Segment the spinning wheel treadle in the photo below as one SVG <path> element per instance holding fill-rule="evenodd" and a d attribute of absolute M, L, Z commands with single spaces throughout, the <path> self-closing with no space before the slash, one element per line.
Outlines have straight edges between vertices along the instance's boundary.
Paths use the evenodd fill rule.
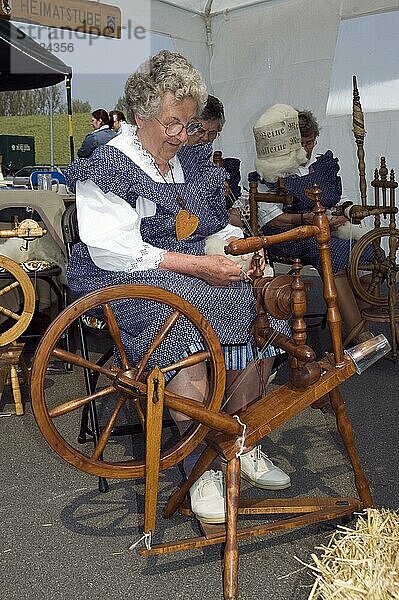
<path fill-rule="evenodd" d="M 162 374 L 181 367 L 207 362 L 210 375 L 209 390 L 204 405 L 212 412 L 217 412 L 222 404 L 225 386 L 225 370 L 223 354 L 215 333 L 204 317 L 189 303 L 177 296 L 154 286 L 123 285 L 109 287 L 86 295 L 67 307 L 53 322 L 39 344 L 33 362 L 31 382 L 32 406 L 36 420 L 44 436 L 54 451 L 71 464 L 84 471 L 99 476 L 122 478 L 144 477 L 145 471 L 145 460 L 139 453 L 142 449 L 134 447 L 125 449 L 126 454 L 131 451 L 132 460 L 117 455 L 116 444 L 109 444 L 111 432 L 119 413 L 133 403 L 141 420 L 144 424 L 146 409 L 148 364 L 153 353 L 168 335 L 179 319 L 184 317 L 190 321 L 201 335 L 204 350 L 160 370 Z M 126 299 L 161 303 L 167 309 L 164 321 L 144 358 L 137 364 L 131 365 L 127 357 L 121 339 L 120 332 L 112 307 Z M 92 312 L 96 308 L 101 308 L 109 330 L 121 358 L 122 367 L 103 367 L 56 347 L 66 330 L 83 314 Z M 108 417 L 108 422 L 103 429 L 97 446 L 84 451 L 81 446 L 74 447 L 75 441 L 67 436 L 71 428 L 67 419 L 79 419 L 81 408 L 94 399 L 103 402 L 102 406 Z M 165 469 L 178 463 L 194 449 L 206 435 L 207 428 L 198 423 L 176 444 L 161 450 L 160 469 Z M 74 380 L 76 387 L 71 392 L 72 398 L 65 398 L 66 390 L 47 390 L 45 384 L 46 370 L 52 355 L 74 366 Z M 101 374 L 105 381 L 101 381 L 97 392 L 90 396 L 83 393 L 83 373 L 81 379 L 82 385 L 79 389 L 79 367 L 86 367 Z M 165 406 L 174 408 L 173 402 L 180 399 L 165 391 Z M 61 403 L 53 401 L 56 396 L 64 399 Z M 182 398 L 184 404 L 189 404 L 190 400 Z"/>

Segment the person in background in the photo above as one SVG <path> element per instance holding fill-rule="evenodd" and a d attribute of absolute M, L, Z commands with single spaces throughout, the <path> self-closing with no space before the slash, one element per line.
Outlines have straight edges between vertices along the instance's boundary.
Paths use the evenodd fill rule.
<path fill-rule="evenodd" d="M 109 112 L 109 123 L 110 129 L 119 134 L 122 132 L 122 124 L 126 122 L 126 118 L 123 112 L 118 110 L 113 110 Z"/>
<path fill-rule="evenodd" d="M 190 137 L 187 143 L 190 145 L 201 143 L 213 143 L 214 141 L 219 135 L 222 130 L 225 123 L 225 118 L 224 107 L 221 101 L 214 96 L 208 95 L 206 103 L 199 117 L 199 121 L 202 127 Z"/>
<path fill-rule="evenodd" d="M 225 117 L 224 107 L 221 101 L 216 97 L 212 95 L 208 95 L 207 101 L 205 106 L 199 117 L 199 121 L 201 125 L 201 129 L 190 137 L 187 143 L 190 145 L 207 143 L 212 144 L 219 135 L 222 130 L 226 120 Z M 235 225 L 241 226 L 239 212 L 235 209 L 231 210 L 234 204 L 241 195 L 241 188 L 239 184 L 241 178 L 240 169 L 240 160 L 237 158 L 223 158 L 223 166 L 228 174 L 228 193 L 226 193 L 226 205 L 228 210 L 230 210 L 230 222 Z"/>
<path fill-rule="evenodd" d="M 79 158 L 86 158 L 90 156 L 95 149 L 99 146 L 107 143 L 116 136 L 116 133 L 110 129 L 109 122 L 109 116 L 107 111 L 103 109 L 98 109 L 92 112 L 92 118 L 91 120 L 93 131 L 87 135 L 77 153 Z"/>
<path fill-rule="evenodd" d="M 319 126 L 315 117 L 309 110 L 298 111 L 288 105 L 276 105 L 267 110 L 253 127 L 257 148 L 257 173 L 251 173 L 248 177 L 260 180 L 259 191 L 274 190 L 278 176 L 283 178 L 283 186 L 293 198 L 292 205 L 262 203 L 258 205 L 259 224 L 264 235 L 272 235 L 300 225 L 310 225 L 313 221 L 313 201 L 306 196 L 306 190 L 317 184 L 321 191 L 321 200 L 326 209 L 333 208 L 342 198 L 342 188 L 338 160 L 329 149 L 324 154 L 312 155 L 319 133 Z M 358 304 L 345 273 L 350 260 L 351 244 L 350 240 L 337 238 L 332 235 L 330 242 L 332 266 L 338 297 L 338 303 L 341 314 L 349 332 L 358 328 L 362 320 Z M 322 274 L 320 255 L 315 238 L 273 245 L 273 252 L 282 256 L 300 258 L 303 265 L 312 265 Z M 283 120 L 290 123 L 296 120 L 298 129 L 297 149 L 292 147 L 290 152 L 278 150 L 285 141 L 272 136 L 266 137 L 265 134 L 273 130 L 273 122 L 278 125 Z M 332 233 L 347 222 L 346 216 L 328 216 Z M 358 333 L 355 341 L 360 342 L 373 336 L 364 324 L 363 329 Z M 364 263 L 373 259 L 373 251 L 369 250 L 363 255 Z"/>
<path fill-rule="evenodd" d="M 193 304 L 211 324 L 222 345 L 227 370 L 226 409 L 232 415 L 259 396 L 259 368 L 264 382 L 268 378 L 277 349 L 270 345 L 258 355 L 251 332 L 255 311 L 255 301 L 251 285 L 243 279 L 240 267 L 224 255 L 205 255 L 205 243 L 207 236 L 218 235 L 227 243 L 243 236 L 242 230 L 229 224 L 225 200 L 225 173 L 209 160 L 209 147 L 203 144 L 187 145 L 187 140 L 203 127 L 197 120 L 207 99 L 206 86 L 200 73 L 182 55 L 164 50 L 143 63 L 128 79 L 124 90 L 130 125 L 109 143 L 96 149 L 91 158 L 75 161 L 66 170 L 68 185 L 75 190 L 80 238 L 82 242 L 74 246 L 68 268 L 68 284 L 76 296 L 114 284 L 141 284 L 154 285 L 176 293 Z M 136 365 L 169 314 L 161 303 L 150 312 L 144 303 L 132 300 L 114 308 L 129 360 Z M 201 520 L 212 523 L 224 522 L 226 518 L 223 472 L 209 469 L 190 488 L 192 510 Z M 251 484 L 264 489 L 282 489 L 290 485 L 290 477 L 272 462 L 258 446 L 246 448 L 241 458 L 241 473 Z M 184 319 L 179 319 L 163 344 L 153 354 L 153 363 L 161 368 L 199 351 L 203 346 L 201 338 Z M 204 362 L 179 370 L 167 383 L 168 390 L 200 402 L 204 401 L 208 383 L 208 372 Z M 180 413 L 172 413 L 181 436 L 193 423 Z M 189 475 L 202 450 L 198 448 L 184 460 L 184 471 Z M 270 317 L 271 327 L 290 335 L 288 324 Z"/>

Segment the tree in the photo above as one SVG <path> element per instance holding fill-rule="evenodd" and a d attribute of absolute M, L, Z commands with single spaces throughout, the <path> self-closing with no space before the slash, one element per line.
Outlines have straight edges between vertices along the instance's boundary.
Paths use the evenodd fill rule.
<path fill-rule="evenodd" d="M 126 107 L 125 102 L 123 97 L 119 97 L 119 98 L 115 107 L 115 110 L 118 110 L 124 112 L 122 113 L 126 113 Z"/>
<path fill-rule="evenodd" d="M 50 104 L 52 101 L 52 108 L 54 113 L 66 112 L 65 93 L 64 86 L 62 83 L 55 86 L 30 90 L 10 91 L 0 92 L 0 116 L 7 116 L 42 115 L 50 113 Z M 88 102 L 75 99 L 73 102 L 77 104 L 77 109 L 74 108 L 75 112 L 91 112 L 91 108 Z"/>
<path fill-rule="evenodd" d="M 79 99 L 73 99 L 72 102 L 72 107 L 73 113 L 91 113 L 92 111 L 90 103 L 88 101 L 84 101 Z"/>

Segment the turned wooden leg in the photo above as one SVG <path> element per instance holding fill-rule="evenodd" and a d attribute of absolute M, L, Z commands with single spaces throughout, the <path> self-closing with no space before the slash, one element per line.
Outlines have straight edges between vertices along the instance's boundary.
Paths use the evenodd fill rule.
<path fill-rule="evenodd" d="M 21 355 L 19 359 L 19 365 L 21 369 L 23 381 L 24 384 L 28 385 L 29 383 L 29 371 L 25 360 L 22 354 Z"/>
<path fill-rule="evenodd" d="M 10 365 L 10 373 L 11 383 L 16 413 L 18 415 L 23 415 L 24 411 L 23 409 L 22 400 L 19 381 L 17 370 L 15 365 Z"/>
<path fill-rule="evenodd" d="M 239 458 L 233 458 L 227 462 L 226 479 L 226 500 L 227 512 L 226 541 L 224 553 L 224 600 L 236 600 L 238 593 L 238 555 L 237 532 L 237 525 L 238 509 L 240 489 L 240 462 Z"/>
<path fill-rule="evenodd" d="M 9 367 L 7 366 L 2 366 L 4 367 L 0 367 L 0 400 L 1 400 L 5 385 L 6 385 L 8 376 L 9 374 Z"/>
<path fill-rule="evenodd" d="M 358 453 L 356 447 L 353 432 L 350 421 L 346 412 L 343 398 L 337 385 L 337 387 L 330 391 L 331 404 L 336 416 L 338 430 L 345 446 L 353 469 L 356 487 L 364 507 L 373 507 L 374 504 L 370 488 L 366 477 L 362 469 Z"/>

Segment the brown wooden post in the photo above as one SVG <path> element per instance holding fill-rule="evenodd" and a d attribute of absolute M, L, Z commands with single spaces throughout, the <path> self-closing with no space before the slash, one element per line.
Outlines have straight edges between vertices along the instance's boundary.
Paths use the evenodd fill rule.
<path fill-rule="evenodd" d="M 366 477 L 362 469 L 358 453 L 356 448 L 355 441 L 351 424 L 345 409 L 344 401 L 338 386 L 337 386 L 329 392 L 332 407 L 336 416 L 337 426 L 347 451 L 353 470 L 356 487 L 364 507 L 373 507 L 374 503 L 369 485 Z"/>
<path fill-rule="evenodd" d="M 144 533 L 153 535 L 155 531 L 157 502 L 159 482 L 161 444 L 165 386 L 165 377 L 157 366 L 151 372 L 147 380 L 147 395 L 146 436 L 145 440 L 146 450 L 145 493 Z"/>
<path fill-rule="evenodd" d="M 361 105 L 359 92 L 357 86 L 356 76 L 353 76 L 353 131 L 357 148 L 358 165 L 359 175 L 359 183 L 361 202 L 364 207 L 367 203 L 367 187 L 365 173 L 365 167 L 364 140 L 366 132 L 364 128 L 364 116 Z"/>
<path fill-rule="evenodd" d="M 330 228 L 328 220 L 325 213 L 325 209 L 322 205 L 320 199 L 321 191 L 316 184 L 312 190 L 306 190 L 306 195 L 315 202 L 313 225 L 317 226 L 318 230 L 315 235 L 320 254 L 323 276 L 323 293 L 327 306 L 327 320 L 330 331 L 335 362 L 337 366 L 342 365 L 344 361 L 344 357 L 341 333 L 341 316 L 338 309 L 337 300 L 337 294 L 331 262 L 331 250 L 329 245 L 330 235 Z"/>
<path fill-rule="evenodd" d="M 224 553 L 224 600 L 236 600 L 238 593 L 238 563 L 239 559 L 237 537 L 237 523 L 240 488 L 240 459 L 235 457 L 227 462 L 226 479 L 226 496 L 227 518 L 226 543 Z"/>

